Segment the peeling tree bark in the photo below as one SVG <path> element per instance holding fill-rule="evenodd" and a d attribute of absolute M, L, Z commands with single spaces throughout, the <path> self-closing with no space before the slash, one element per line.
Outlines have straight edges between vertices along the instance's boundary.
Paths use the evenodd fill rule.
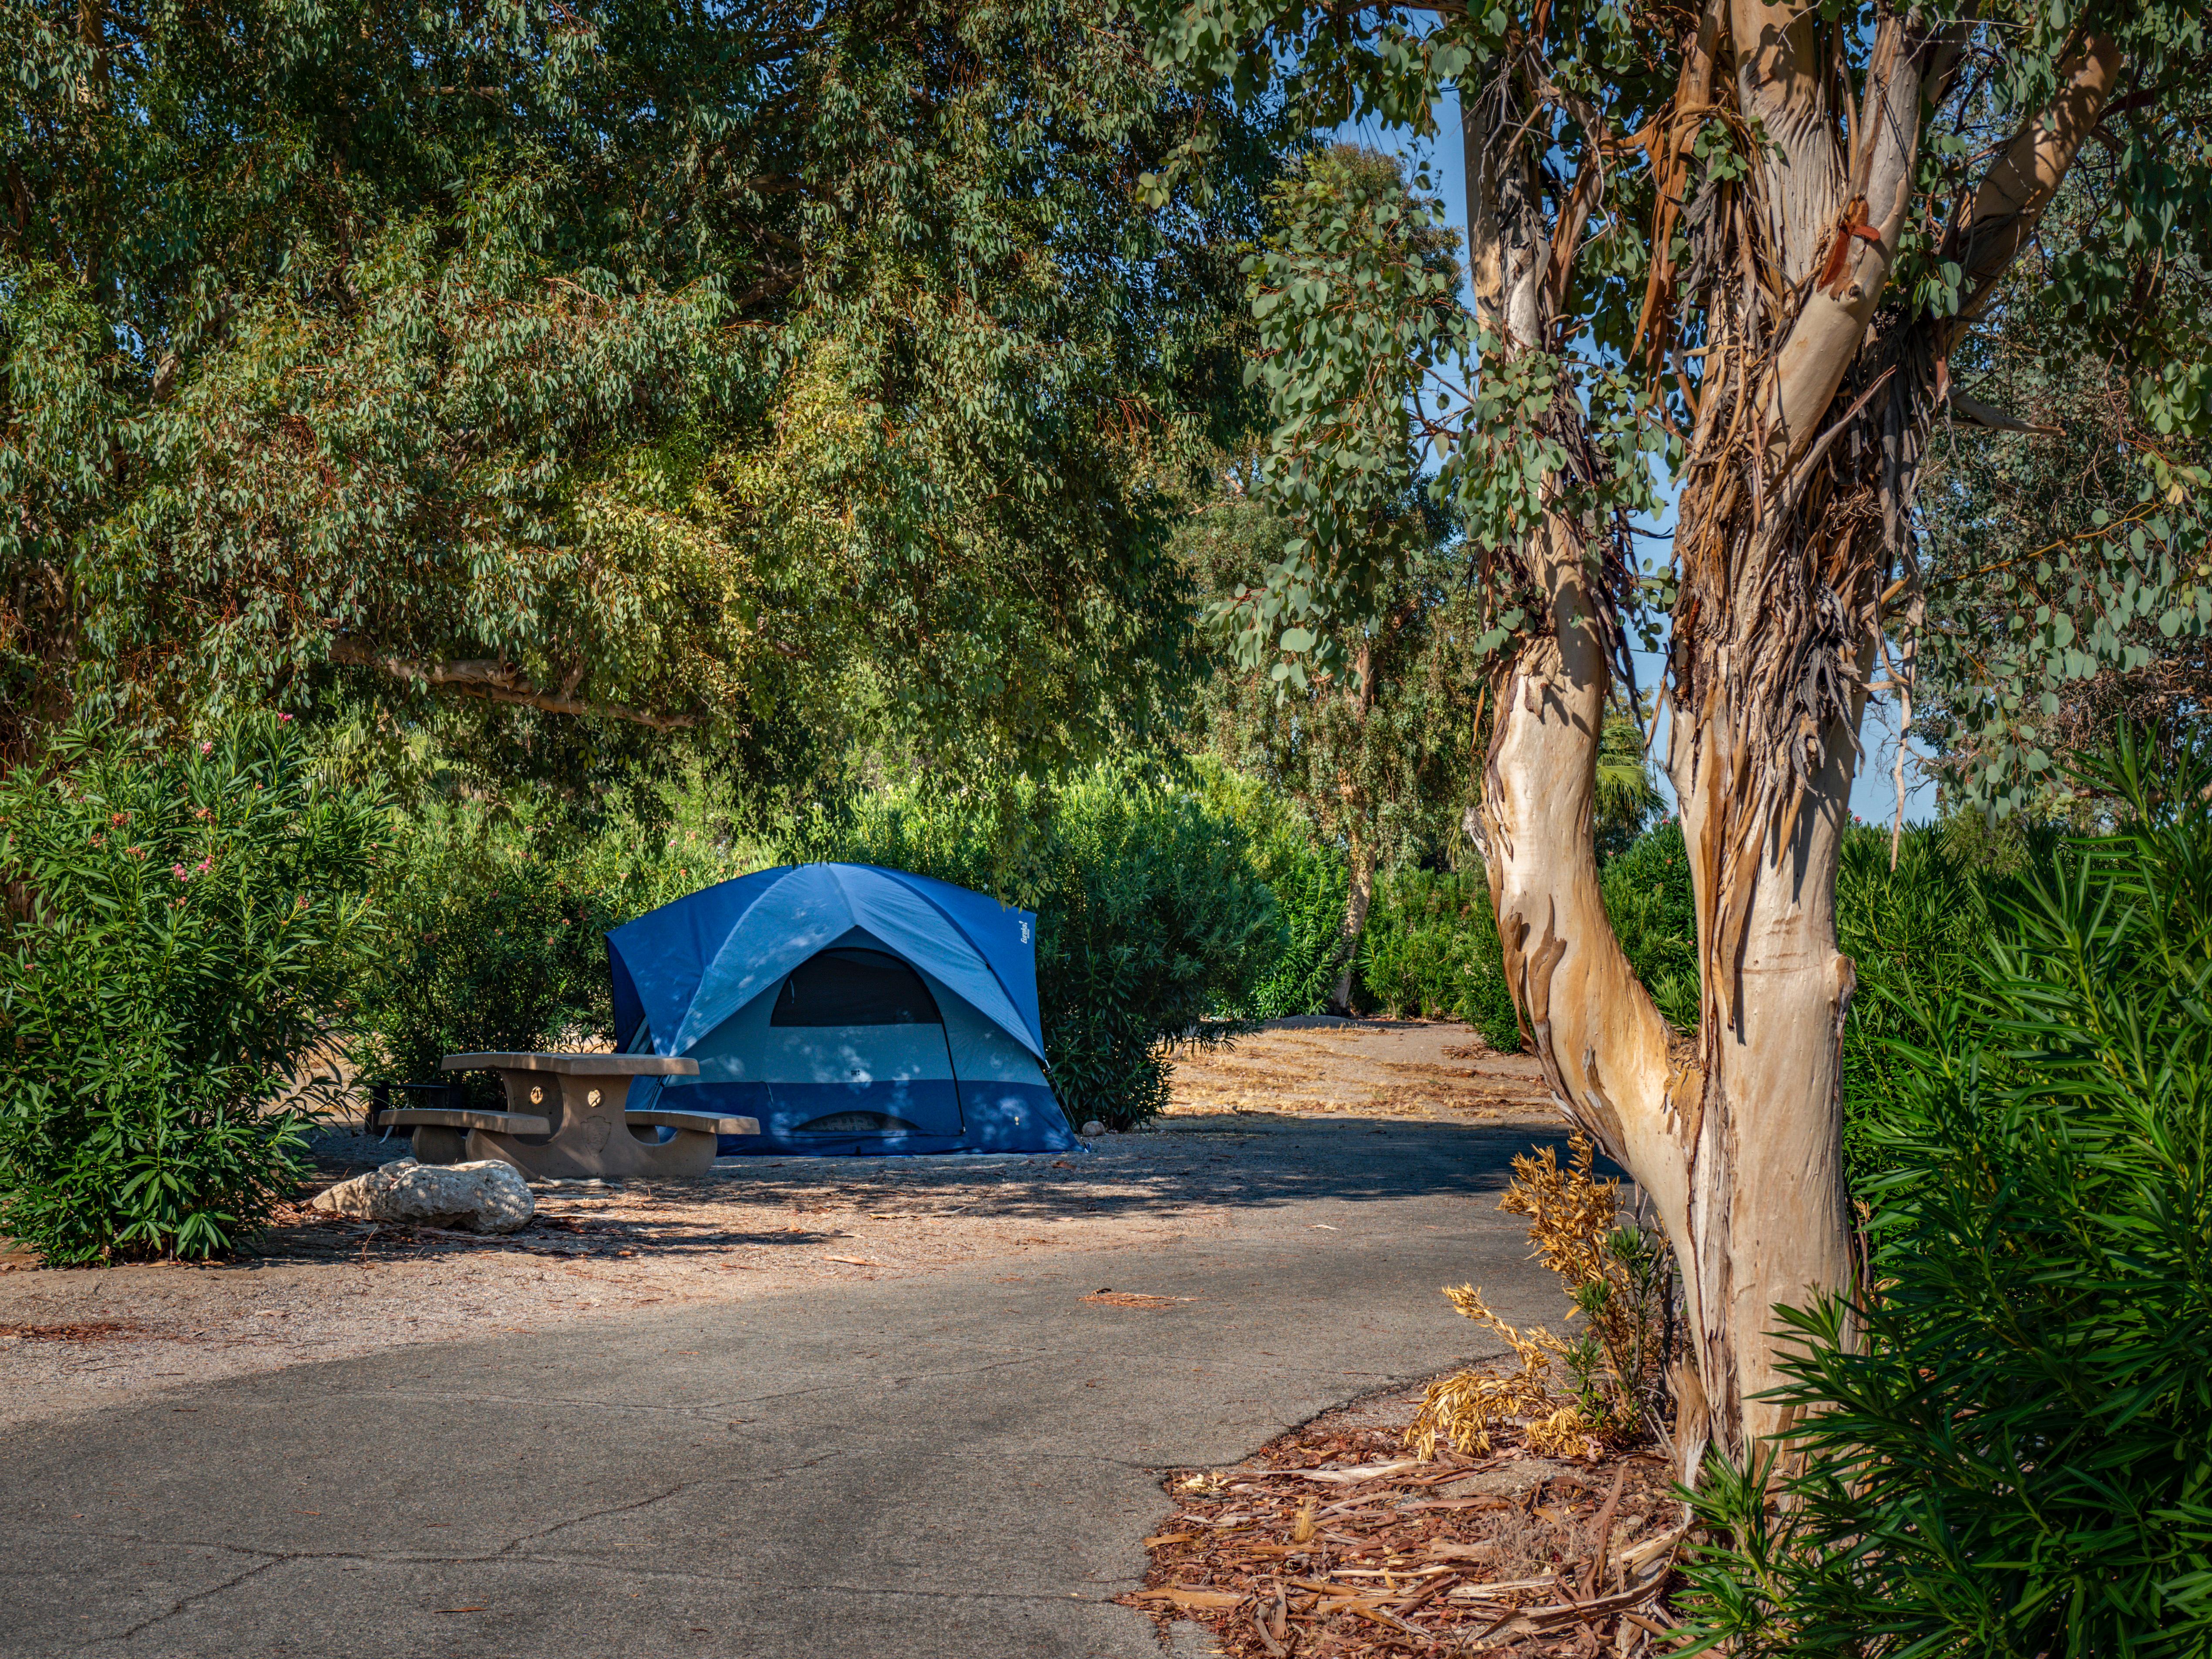
<path fill-rule="evenodd" d="M 1671 1097 L 1686 1079 L 1686 1057 L 1632 969 L 1607 919 L 1598 881 L 1593 833 L 1595 764 L 1609 683 L 1607 657 L 1581 568 L 1580 548 L 1545 535 L 1531 550 L 1551 606 L 1548 632 L 1528 643 L 1500 677 L 1480 806 L 1485 860 L 1508 977 L 1533 1048 L 1555 1096 L 1655 1200 L 1679 1256 L 1687 1259 L 1686 1171 Z"/>
<path fill-rule="evenodd" d="M 1772 1308 L 1853 1291 L 1853 1257 L 1840 1150 L 1840 1043 L 1856 975 L 1836 945 L 1832 896 L 1863 715 L 1881 635 L 1881 597 L 1929 414 L 1929 369 L 1948 349 L 1885 337 L 1876 320 L 1904 224 L 1925 105 L 1939 100 L 1959 55 L 1955 28 L 1919 30 L 1893 14 L 1881 24 L 1851 144 L 1838 143 L 1827 202 L 1791 187 L 1783 248 L 1767 244 L 1778 184 L 1770 173 L 1710 204 L 1692 280 L 1704 279 L 1708 339 L 1714 340 L 1680 501 L 1669 757 L 1696 887 L 1702 981 L 1700 1093 L 1689 1114 L 1689 1276 L 1701 1289 L 1692 1323 L 1715 1443 L 1735 1458 L 1790 1425 L 1781 1407 L 1753 1397 L 1780 1382 Z M 2033 179 L 1982 195 L 1965 233 L 1970 246 L 1999 244 L 2007 264 L 2058 183 L 2118 71 L 2109 43 L 2092 42 L 2053 109 L 2002 156 L 1991 177 Z M 1839 140 L 1846 129 L 1824 112 L 1827 81 L 1776 78 L 1760 94 L 1820 106 L 1809 125 Z M 1774 30 L 1760 19 L 1762 52 Z"/>
<path fill-rule="evenodd" d="M 1516 551 L 1522 577 L 1544 599 L 1542 623 L 1493 677 L 1494 711 L 1481 798 L 1473 823 L 1485 860 L 1508 980 L 1528 1041 L 1562 1109 L 1632 1174 L 1654 1203 L 1680 1263 L 1692 1329 L 1698 1328 L 1705 1284 L 1692 1271 L 1688 1148 L 1696 1137 L 1684 1105 L 1697 1099 L 1701 1073 L 1690 1046 L 1667 1026 L 1622 952 L 1602 905 L 1593 839 L 1595 769 L 1613 656 L 1586 554 L 1587 527 L 1556 513 Z M 1523 118 L 1511 81 L 1462 94 L 1473 283 L 1479 315 L 1496 349 L 1506 353 L 1547 349 L 1553 320 L 1542 276 L 1552 259 L 1532 166 L 1504 166 L 1510 135 Z M 1713 76 L 1718 25 L 1711 22 L 1693 43 L 1682 102 L 1702 107 Z M 1694 1470 L 1705 1445 L 1702 1413 L 1685 1410 L 1677 1454 Z M 1568 398 L 1558 410 L 1555 434 L 1574 450 L 1581 440 L 1580 410 Z"/>
<path fill-rule="evenodd" d="M 1621 954 L 1601 902 L 1591 834 L 1595 768 L 1613 646 L 1589 550 L 1595 528 L 1554 514 L 1513 553 L 1546 608 L 1541 625 L 1499 671 L 1479 826 L 1510 979 L 1529 1041 L 1563 1109 L 1631 1171 L 1656 1205 L 1682 1271 L 1696 1378 L 1682 1389 L 1677 1451 L 1692 1477 L 1707 1438 L 1735 1460 L 1790 1427 L 1778 1407 L 1753 1397 L 1779 1382 L 1773 1308 L 1853 1289 L 1853 1255 L 1840 1150 L 1839 1049 L 1856 972 L 1836 946 L 1832 894 L 1868 685 L 1881 647 L 1884 570 L 1901 547 L 1903 514 L 1960 319 L 1899 324 L 1882 304 L 1908 210 L 1924 106 L 1940 98 L 1960 58 L 1963 30 L 1885 15 L 1856 104 L 1838 72 L 1834 27 L 1805 7 L 1710 0 L 1651 155 L 1667 173 L 1708 112 L 1720 106 L 1765 135 L 1749 178 L 1682 202 L 1663 184 L 1644 322 L 1657 337 L 1679 284 L 1665 251 L 1680 215 L 1692 251 L 1678 282 L 1702 307 L 1707 349 L 1679 508 L 1668 763 L 1679 799 L 1696 898 L 1703 1008 L 1695 1043 L 1668 1030 Z M 1480 320 L 1504 353 L 1552 349 L 1552 251 L 1533 157 L 1516 146 L 1528 88 L 1512 74 L 1463 91 L 1472 274 Z M 2005 149 L 1948 243 L 1978 303 L 2025 241 L 2108 98 L 2120 66 L 2110 41 L 2092 38 L 2067 65 L 2057 99 Z M 1571 454 L 1580 439 L 1580 410 L 1565 399 L 1552 429 Z"/>

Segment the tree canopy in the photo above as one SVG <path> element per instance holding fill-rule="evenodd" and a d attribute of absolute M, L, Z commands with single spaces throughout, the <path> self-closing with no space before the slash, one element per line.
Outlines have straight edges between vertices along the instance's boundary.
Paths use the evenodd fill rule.
<path fill-rule="evenodd" d="M 1357 505 L 1345 504 L 1382 575 L 1365 619 L 1347 631 L 1328 668 L 1309 678 L 1303 662 L 1255 663 L 1235 625 L 1247 578 L 1294 533 L 1297 522 L 1269 493 L 1262 459 L 1249 452 L 1228 470 L 1225 493 L 1191 522 L 1182 539 L 1218 637 L 1225 633 L 1230 658 L 1210 678 L 1199 708 L 1202 738 L 1227 763 L 1252 770 L 1301 805 L 1324 834 L 1346 839 L 1352 859 L 1356 905 L 1376 861 L 1456 841 L 1470 776 L 1479 683 L 1473 667 L 1471 617 L 1462 613 L 1456 531 L 1422 489 L 1401 418 L 1379 438 L 1372 483 Z M 1456 281 L 1455 236 L 1437 226 L 1406 222 L 1410 206 L 1400 164 L 1374 151 L 1341 145 L 1313 152 L 1273 190 L 1267 247 L 1254 261 L 1265 267 L 1304 242 L 1313 222 L 1344 220 L 1401 237 L 1425 271 Z"/>
<path fill-rule="evenodd" d="M 690 732 L 726 749 L 795 725 L 826 745 L 863 723 L 944 752 L 1050 766 L 1144 728 L 1190 660 L 1184 586 L 1165 544 L 1200 454 L 1243 420 L 1237 276 L 1282 133 L 1270 108 L 1230 109 L 1170 86 L 1127 24 L 1078 0 L 932 0 L 932 3 L 550 4 L 336 9 L 288 0 L 179 7 L 163 0 L 52 0 L 10 8 L 0 29 L 14 86 L 0 218 L 0 668 L 14 750 L 86 697 L 161 716 L 331 682 L 476 709 L 483 731 Z M 1139 178 L 1164 167 L 1197 125 L 1212 144 L 1175 191 L 1140 204 Z"/>
<path fill-rule="evenodd" d="M 1863 244 L 1869 222 L 1793 227 L 1788 191 L 1893 191 L 1899 222 L 1871 325 L 1896 361 L 1881 395 L 1978 428 L 2017 430 L 2004 366 L 2027 356 L 2074 380 L 2094 373 L 2112 392 L 2097 495 L 2077 532 L 2048 538 L 2009 578 L 1979 586 L 1986 625 L 1927 627 L 1911 540 L 1899 540 L 1881 627 L 1926 695 L 1970 723 L 1980 764 L 1954 777 L 1972 799 L 2007 810 L 2034 794 L 2045 764 L 2037 725 L 2083 680 L 2141 669 L 2212 626 L 2212 567 L 2203 524 L 2212 366 L 2199 292 L 2212 223 L 2212 154 L 2202 117 L 2212 44 L 2196 5 L 1709 6 L 1617 0 L 1535 7 L 1269 6 L 1255 0 L 1150 1 L 1158 52 L 1194 88 L 1285 98 L 1317 123 L 1359 118 L 1434 137 L 1449 94 L 1462 111 L 1471 178 L 1542 243 L 1543 265 L 1504 307 L 1463 308 L 1404 244 L 1344 221 L 1320 221 L 1260 270 L 1255 305 L 1273 433 L 1274 489 L 1300 521 L 1246 595 L 1247 653 L 1296 671 L 1334 659 L 1337 630 L 1364 615 L 1381 556 L 1345 520 L 1379 466 L 1401 410 L 1436 464 L 1435 494 L 1462 520 L 1489 604 L 1488 650 L 1540 630 L 1535 587 L 1514 549 L 1544 516 L 1559 509 L 1607 527 L 1593 548 L 1614 652 L 1676 607 L 1680 572 L 1636 552 L 1632 525 L 1690 465 L 1691 438 L 1723 356 L 1703 300 L 1714 212 L 1731 187 L 1757 194 L 1769 267 L 1746 273 L 1784 318 L 1824 299 L 1806 264 Z M 1974 515 L 1944 493 L 1917 498 L 1918 441 L 1891 450 L 1882 518 L 1917 540 L 1973 534 Z M 1545 310 L 1547 350 L 1509 351 L 1511 305 Z M 1577 399 L 1583 428 L 1571 443 L 1548 426 L 1559 398 Z M 1530 165 L 1481 159 L 1499 118 Z M 2120 81 L 2083 105 L 2095 43 Z M 1505 250 L 1474 248 L 1478 295 Z M 1883 81 L 1911 58 L 1915 83 L 1892 100 Z M 2038 166 L 2065 176 L 2055 201 L 2036 190 Z M 1441 203 L 1414 201 L 1406 222 L 1441 220 Z M 1880 363 L 1851 386 L 1873 401 Z M 1769 45 L 1734 40 L 1745 27 L 1770 29 Z"/>
<path fill-rule="evenodd" d="M 2075 299 L 2065 258 L 2069 237 L 2038 238 L 2004 285 L 2000 325 L 1966 341 L 1952 368 L 1978 410 L 2004 413 L 1998 426 L 1947 420 L 1931 442 L 1916 517 L 1927 589 L 1921 649 L 1936 671 L 1923 682 L 1917 732 L 1930 763 L 1954 794 L 1986 798 L 1998 787 L 2045 810 L 2079 788 L 2063 761 L 2111 747 L 2122 721 L 2155 726 L 2169 748 L 2194 741 L 2212 704 L 2212 658 L 2207 658 L 2212 584 L 2172 554 L 2196 508 L 2197 480 L 2212 476 L 2212 426 L 2201 416 L 2203 364 L 2211 360 L 2212 282 L 2185 248 L 2137 270 L 2130 342 L 2081 351 L 2063 321 Z M 2113 185 L 2108 153 L 2098 152 L 2051 210 L 2063 222 L 2090 216 Z M 2023 648 L 2031 631 L 2047 634 L 2041 657 Z M 2212 110 L 2195 91 L 2198 127 Z M 2161 395 L 2139 394 L 2147 380 Z"/>

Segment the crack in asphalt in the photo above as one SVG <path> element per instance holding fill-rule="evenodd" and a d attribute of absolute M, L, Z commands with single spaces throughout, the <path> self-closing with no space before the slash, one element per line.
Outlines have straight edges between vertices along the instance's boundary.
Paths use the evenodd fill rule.
<path fill-rule="evenodd" d="M 393 1552 L 319 1551 L 259 1551 L 246 1546 L 196 1543 L 181 1547 L 212 1548 L 258 1557 L 254 1564 L 220 1582 L 173 1600 L 166 1607 L 117 1632 L 91 1638 L 77 1644 L 81 1650 L 131 1640 L 280 1566 L 305 1562 L 380 1566 L 530 1565 L 580 1569 L 632 1582 L 647 1581 L 727 1588 L 754 1587 L 773 1595 L 834 1594 L 914 1600 L 980 1601 L 1060 1604 L 1071 1600 L 1109 1605 L 1117 1589 L 1095 1598 L 1069 1592 L 1023 1592 L 977 1589 L 936 1589 L 831 1581 L 750 1586 L 744 1576 L 672 1568 L 558 1551 L 518 1551 L 513 1544 L 492 1553 L 465 1555 L 434 1555 Z M 1095 1585 L 1133 1587 L 1142 1582 L 1142 1572 L 1087 1576 L 1083 1582 Z M 151 1548 L 170 1541 L 102 1533 L 94 1535 Z M 596 1514 L 614 1514 L 644 1504 L 618 1505 Z M 586 1515 L 544 1530 L 550 1532 L 594 1516 Z"/>
<path fill-rule="evenodd" d="M 277 1566 L 300 1562 L 357 1563 L 365 1566 L 481 1565 L 518 1564 L 560 1566 L 613 1575 L 629 1580 L 669 1581 L 723 1587 L 750 1585 L 745 1576 L 612 1561 L 599 1557 L 555 1551 L 535 1551 L 518 1554 L 505 1550 L 478 1555 L 427 1555 L 388 1552 L 308 1551 L 264 1552 L 256 1565 L 222 1582 L 179 1599 L 168 1607 L 112 1635 L 94 1638 L 80 1646 L 131 1639 L 157 1625 Z M 826 1580 L 821 1583 L 780 1583 L 751 1586 L 774 1595 L 838 1593 L 918 1599 L 986 1600 L 1057 1602 L 1076 1598 L 1068 1593 L 999 1591 L 979 1589 L 934 1589 Z M 1084 1582 L 1095 1584 L 1140 1584 L 1144 1574 L 1133 1572 L 1086 1577 Z M 242 1553 L 247 1547 L 218 1546 Z M 159 1540 L 134 1540 L 151 1546 Z"/>
<path fill-rule="evenodd" d="M 185 1613 L 196 1604 L 223 1594 L 242 1583 L 282 1564 L 288 1558 L 273 1554 L 223 1582 L 173 1601 L 170 1606 L 112 1636 L 100 1637 L 79 1644 L 81 1648 L 90 1648 L 96 1644 L 131 1640 L 146 1630 Z"/>
<path fill-rule="evenodd" d="M 226 1579 L 172 1601 L 169 1606 L 115 1633 L 93 1638 L 80 1647 L 132 1639 L 147 1630 L 230 1590 L 279 1565 L 302 1561 L 402 1565 L 481 1565 L 520 1562 L 587 1567 L 635 1577 L 677 1577 L 724 1583 L 737 1582 L 722 1576 L 676 1571 L 603 1560 L 596 1557 L 528 1550 L 526 1546 L 594 1520 L 645 1510 L 684 1492 L 781 1475 L 811 1468 L 846 1455 L 840 1449 L 780 1469 L 709 1480 L 681 1481 L 645 1497 L 572 1515 L 514 1538 L 494 1550 L 469 1554 L 326 1550 L 276 1551 L 220 1540 L 164 1539 L 136 1534 L 90 1531 L 48 1532 L 50 1537 L 93 1537 L 146 1547 L 202 1548 L 256 1558 L 255 1564 Z"/>

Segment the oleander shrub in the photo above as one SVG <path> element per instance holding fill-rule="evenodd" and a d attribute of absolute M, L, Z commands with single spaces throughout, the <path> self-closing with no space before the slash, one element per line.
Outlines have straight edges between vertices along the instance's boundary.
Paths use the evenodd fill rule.
<path fill-rule="evenodd" d="M 1324 1013 L 1340 975 L 1347 947 L 1344 934 L 1350 884 L 1348 865 L 1341 855 L 1293 830 L 1275 836 L 1254 848 L 1254 870 L 1273 896 L 1283 928 L 1283 946 L 1254 988 L 1246 1012 L 1257 1020 Z"/>
<path fill-rule="evenodd" d="M 1678 820 L 1669 818 L 1647 832 L 1603 866 L 1599 877 L 1602 901 L 1626 957 L 1665 1018 L 1680 1030 L 1694 1031 L 1698 1023 L 1699 977 L 1697 961 L 1694 902 L 1683 835 Z"/>
<path fill-rule="evenodd" d="M 1847 830 L 1841 849 L 1835 902 L 1838 949 L 1855 963 L 1858 985 L 1844 1030 L 1841 1059 L 1844 1162 L 1854 1191 L 1865 1197 L 1888 1160 L 1880 1121 L 1904 1087 L 1911 1049 L 1924 1045 L 1975 982 L 1976 960 L 1986 948 L 2006 905 L 2027 895 L 2028 882 L 2051 877 L 2058 845 L 2054 831 L 2013 821 L 2001 840 L 1992 840 L 1974 812 L 1905 831 L 1899 839 L 1893 868 L 1891 836 L 1863 826 Z"/>
<path fill-rule="evenodd" d="M 1455 1018 L 1474 1026 L 1491 1046 L 1503 1052 L 1517 1052 L 1522 1041 L 1507 986 L 1486 878 L 1479 866 L 1471 871 L 1442 872 L 1407 867 L 1380 876 L 1360 949 L 1360 979 L 1365 1004 L 1393 1017 Z"/>
<path fill-rule="evenodd" d="M 310 1056 L 350 1014 L 349 992 L 378 921 L 368 896 L 389 817 L 374 793 L 325 786 L 306 745 L 286 716 L 256 713 L 199 741 L 149 745 L 99 725 L 77 727 L 0 781 L 0 881 L 7 884 L 4 945 L 0 945 L 0 1229 L 57 1264 L 142 1255 L 210 1256 L 251 1236 L 301 1174 L 302 1117 L 281 1103 L 304 1082 Z"/>
<path fill-rule="evenodd" d="M 1881 1167 L 1868 1182 L 1873 1255 L 1855 1343 L 1838 1304 L 1779 1313 L 1802 1342 L 1781 1395 L 1801 1407 L 1807 1466 L 1772 1502 L 1770 1466 L 1709 1468 L 1698 1507 L 1717 1541 L 1692 1568 L 1697 1644 L 1746 1654 L 2131 1656 L 2170 1659 L 2212 1652 L 2212 771 L 2196 762 L 2154 777 L 2132 741 L 2085 779 L 2117 807 L 2118 828 L 2069 843 L 1992 897 L 1986 927 L 1950 993 L 1913 1012 L 1924 1035 L 1890 1040 L 1889 1097 L 1869 1119 Z"/>
<path fill-rule="evenodd" d="M 1000 896 L 1038 915 L 1038 986 L 1050 1081 L 1069 1119 L 1127 1128 L 1165 1107 L 1171 1051 L 1177 1044 L 1218 1042 L 1243 1027 L 1221 1012 L 1250 1007 L 1255 988 L 1284 953 L 1284 930 L 1274 896 L 1255 867 L 1249 834 L 1200 791 L 1108 764 L 1048 793 L 1025 784 L 998 794 L 907 784 L 868 793 L 811 818 L 793 845 L 793 856 L 869 862 L 935 877 Z"/>

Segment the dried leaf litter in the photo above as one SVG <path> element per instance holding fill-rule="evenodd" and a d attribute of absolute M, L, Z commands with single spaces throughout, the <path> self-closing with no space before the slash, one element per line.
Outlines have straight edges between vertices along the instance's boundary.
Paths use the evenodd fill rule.
<path fill-rule="evenodd" d="M 1664 1607 L 1682 1518 L 1668 1465 L 1647 1452 L 1568 1462 L 1540 1457 L 1509 1431 L 1487 1456 L 1443 1452 L 1425 1464 L 1407 1456 L 1402 1426 L 1346 1419 L 1341 1413 L 1283 1436 L 1233 1469 L 1176 1471 L 1163 1483 L 1174 1508 L 1145 1544 L 1152 1558 L 1145 1589 L 1122 1599 L 1160 1619 L 1192 1618 L 1206 1627 L 1223 1653 L 1243 1659 L 1476 1652 L 1532 1656 L 1632 1655 L 1668 1648 L 1660 1638 L 1673 1622 Z"/>

